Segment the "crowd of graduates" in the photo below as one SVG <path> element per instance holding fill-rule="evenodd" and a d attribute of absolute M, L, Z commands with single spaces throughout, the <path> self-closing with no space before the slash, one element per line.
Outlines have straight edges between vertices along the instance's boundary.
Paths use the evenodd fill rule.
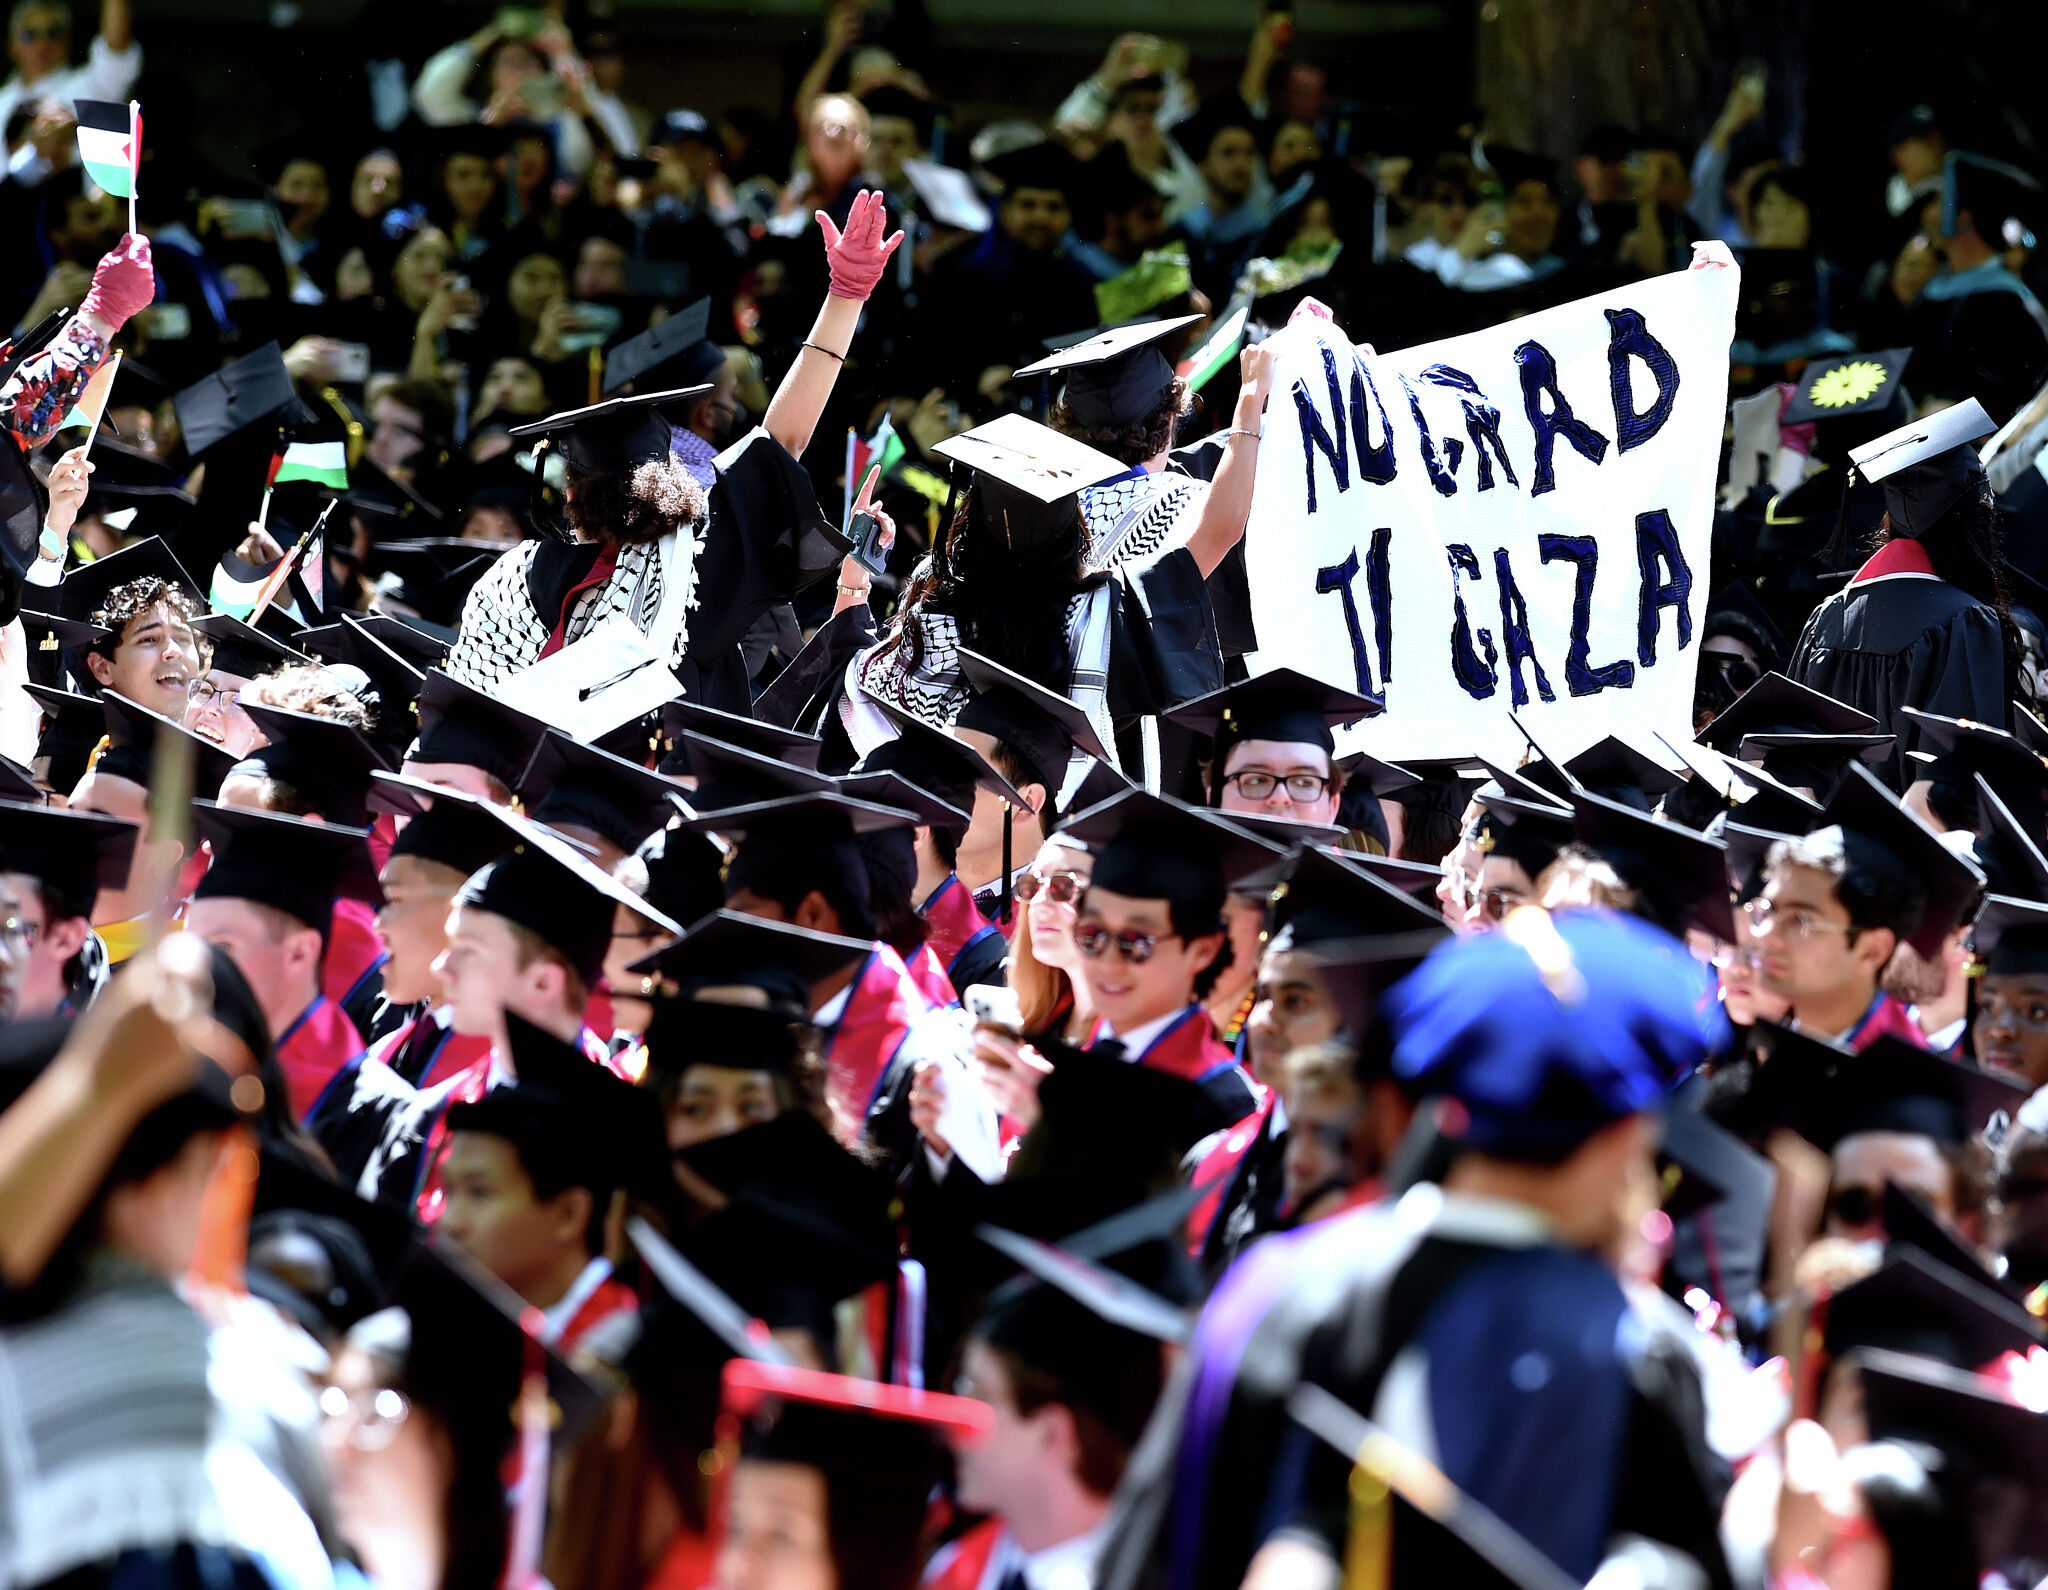
<path fill-rule="evenodd" d="M 144 118 L 132 225 L 76 165 L 72 106 L 148 92 L 126 4 L 107 0 L 85 65 L 69 64 L 71 12 L 27 0 L 11 15 L 1 284 L 19 314 L 0 389 L 0 1584 L 486 1590 L 1096 1590 L 1571 1584 L 1942 1590 L 2048 1579 L 2048 596 L 2040 584 L 2048 328 L 2028 286 L 2035 186 L 1911 109 L 1886 132 L 1898 179 L 1849 255 L 1819 246 L 1826 205 L 1769 146 L 1766 84 L 1748 74 L 1691 160 L 1653 133 L 1595 132 L 1570 169 L 1459 130 L 1358 115 L 1269 13 L 1234 89 L 1198 101 L 1170 42 L 1130 34 L 1057 110 L 964 133 L 917 66 L 916 12 L 834 8 L 790 120 L 629 104 L 612 22 L 515 9 L 421 61 L 368 61 L 361 126 L 281 141 L 232 174 Z M 1382 703 L 1259 660 L 1243 558 L 1275 361 L 1264 336 L 1303 315 L 1393 348 L 1678 267 L 1718 237 L 1745 271 L 1711 562 L 1673 628 L 1699 665 L 1693 717 L 1658 736 L 1410 763 L 1338 748 Z"/>

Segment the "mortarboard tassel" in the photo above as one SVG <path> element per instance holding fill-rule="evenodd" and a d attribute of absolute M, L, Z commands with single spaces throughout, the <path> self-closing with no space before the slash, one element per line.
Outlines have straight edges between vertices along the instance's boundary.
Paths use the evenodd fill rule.
<path fill-rule="evenodd" d="M 1011 921 L 1013 908 L 1013 850 L 1012 807 L 1006 799 L 1003 804 L 1003 833 L 1001 867 L 1001 893 L 999 909 L 1000 920 L 1007 924 Z"/>

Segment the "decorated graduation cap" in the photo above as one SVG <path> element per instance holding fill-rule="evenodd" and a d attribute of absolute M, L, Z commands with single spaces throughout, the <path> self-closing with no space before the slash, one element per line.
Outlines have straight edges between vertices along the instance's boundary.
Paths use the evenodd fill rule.
<path fill-rule="evenodd" d="M 277 416 L 296 402 L 292 380 L 277 343 L 271 342 L 221 367 L 175 395 L 173 402 L 186 451 L 195 458 L 245 428 Z"/>
<path fill-rule="evenodd" d="M 694 731 L 712 741 L 734 746 L 802 768 L 815 769 L 824 744 L 820 738 L 754 718 L 723 711 L 681 697 L 666 703 L 662 709 L 663 736 L 673 747 L 687 731 Z M 669 760 L 664 758 L 662 772 L 675 776 Z"/>
<path fill-rule="evenodd" d="M 370 821 L 366 802 L 373 772 L 390 770 L 392 762 L 362 730 L 338 718 L 249 703 L 243 707 L 269 741 L 249 753 L 229 774 L 263 777 L 290 787 L 302 801 L 327 822 L 359 826 Z"/>
<path fill-rule="evenodd" d="M 538 823 L 503 808 L 488 807 L 490 814 L 511 832 L 508 851 L 471 876 L 454 897 L 454 907 L 490 913 L 523 928 L 557 951 L 587 985 L 597 982 L 611 939 L 616 909 L 621 904 L 670 934 L 683 930 L 587 858 L 569 842 Z"/>
<path fill-rule="evenodd" d="M 614 347 L 606 357 L 602 388 L 607 395 L 655 373 L 678 389 L 707 390 L 727 361 L 723 349 L 707 338 L 711 300 L 704 297 Z"/>
<path fill-rule="evenodd" d="M 8 870 L 30 876 L 88 918 L 100 889 L 118 889 L 126 885 L 140 828 L 136 823 L 94 812 L 77 811 L 9 799 L 0 801 L 0 850 Z"/>
<path fill-rule="evenodd" d="M 415 786 L 431 793 L 399 831 L 388 855 L 393 859 L 408 855 L 453 869 L 467 878 L 509 851 L 515 842 L 514 831 L 497 819 L 494 807 L 469 795 L 432 786 Z M 372 776 L 374 785 L 414 787 L 416 782 L 381 774 Z"/>
<path fill-rule="evenodd" d="M 1803 372 L 1798 389 L 1780 417 L 1781 427 L 1838 419 L 1873 421 L 1896 413 L 1903 419 L 1908 401 L 1901 379 L 1912 349 L 1900 348 L 1867 353 L 1858 352 L 1812 361 Z"/>
<path fill-rule="evenodd" d="M 1060 399 L 1074 423 L 1087 430 L 1118 429 L 1140 423 L 1151 415 L 1171 390 L 1177 375 L 1161 344 L 1203 317 L 1196 314 L 1111 328 L 1076 342 L 1014 372 L 1013 379 L 1055 374 L 1065 376 Z"/>
<path fill-rule="evenodd" d="M 1966 1370 L 1986 1364 L 2008 1351 L 2023 1354 L 2044 1341 L 2039 1326 L 2017 1300 L 1954 1271 L 1914 1247 L 1892 1243 L 1880 1269 L 1836 1293 L 1826 1304 L 1825 1345 L 1831 1359 L 1861 1348 L 1909 1352 Z"/>
<path fill-rule="evenodd" d="M 1861 478 L 1881 485 L 1893 534 L 1914 539 L 1931 528 L 1965 496 L 1989 494 L 1988 479 L 1973 445 L 1996 428 L 1978 400 L 1971 398 L 1891 431 L 1852 451 L 1850 457 Z"/>
<path fill-rule="evenodd" d="M 116 588 L 140 580 L 155 579 L 182 590 L 204 606 L 204 594 L 198 582 L 191 576 L 160 537 L 150 537 L 78 567 L 65 576 L 58 590 L 59 617 L 90 624 Z"/>
<path fill-rule="evenodd" d="M 627 852 L 634 850 L 674 814 L 675 787 L 667 780 L 637 764 L 575 740 L 554 728 L 545 735 L 519 785 L 528 813 L 540 823 L 584 829 L 599 834 Z"/>
<path fill-rule="evenodd" d="M 620 398 L 552 415 L 542 420 L 510 429 L 514 439 L 545 441 L 572 467 L 586 474 L 617 474 L 670 456 L 675 418 L 684 403 L 710 390 L 708 383 L 639 396 Z"/>
<path fill-rule="evenodd" d="M 1558 851 L 1573 839 L 1574 821 L 1571 810 L 1546 802 L 1541 803 L 1483 788 L 1476 797 L 1482 808 L 1474 844 L 1483 855 L 1499 854 L 1517 864 L 1533 880 L 1554 860 Z"/>
<path fill-rule="evenodd" d="M 228 614 L 211 613 L 194 620 L 193 628 L 206 637 L 211 649 L 209 670 L 252 679 L 287 666 L 309 663 L 311 658 L 280 640 Z"/>
<path fill-rule="evenodd" d="M 1220 800 L 1229 749 L 1246 740 L 1315 744 L 1334 756 L 1333 728 L 1377 714 L 1383 708 L 1371 699 L 1283 666 L 1187 702 L 1166 714 L 1169 720 L 1213 740 L 1210 801 Z"/>
<path fill-rule="evenodd" d="M 193 899 L 241 899 L 276 908 L 327 937 L 337 897 L 349 897 L 377 904 L 383 901 L 364 830 L 258 810 L 224 807 L 208 801 L 193 802 L 195 831 L 213 848 L 213 862 L 193 892 Z"/>
<path fill-rule="evenodd" d="M 193 733 L 174 721 L 109 690 L 98 699 L 110 745 L 95 764 L 94 771 L 145 785 L 150 784 L 156 756 L 165 734 L 183 737 L 192 754 L 192 794 L 203 797 L 214 795 L 236 759 L 216 743 Z"/>
<path fill-rule="evenodd" d="M 423 764 L 452 763 L 477 767 L 510 788 L 516 788 L 547 730 L 547 724 L 437 669 L 427 674 L 418 699 L 420 734 L 406 761 Z"/>
<path fill-rule="evenodd" d="M 1012 412 L 934 445 L 930 452 L 970 471 L 976 488 L 971 510 L 974 523 L 1012 552 L 1028 554 L 1059 546 L 1065 534 L 1079 533 L 1080 521 L 1075 498 L 1080 491 L 1129 472 L 1131 467 L 1079 440 Z"/>
<path fill-rule="evenodd" d="M 1274 862 L 1280 850 L 1221 819 L 1215 812 L 1133 788 L 1065 821 L 1059 834 L 1084 843 L 1094 856 L 1089 888 L 1141 899 L 1159 899 L 1197 904 L 1213 900 L 1220 906 L 1229 881 Z"/>
<path fill-rule="evenodd" d="M 1606 861 L 1638 896 L 1638 913 L 1677 936 L 1694 925 L 1727 943 L 1736 937 L 1729 892 L 1727 851 L 1723 844 L 1675 823 L 1662 822 L 1632 808 L 1584 790 L 1573 797 L 1573 838 Z"/>
<path fill-rule="evenodd" d="M 1709 974 L 1674 939 L 1638 919 L 1614 913 L 1518 911 L 1510 914 L 1498 930 L 1449 941 L 1383 998 L 1393 1037 L 1392 1064 L 1396 1078 L 1418 1097 L 1447 1096 L 1462 1105 L 1466 1119 L 1458 1141 L 1479 1152 L 1529 1162 L 1556 1163 L 1610 1121 L 1663 1108 L 1671 1086 L 1719 1046 L 1726 1024 L 1710 995 Z"/>
<path fill-rule="evenodd" d="M 446 1118 L 450 1132 L 481 1132 L 512 1142 L 538 1182 L 587 1188 L 601 1209 L 613 1190 L 622 1187 L 637 1195 L 658 1196 L 667 1192 L 667 1153 L 660 1105 L 655 1096 L 622 1079 L 580 1049 L 508 1011 L 505 1016 L 514 1079 L 511 1085 L 491 1089 L 479 1101 L 453 1103 Z"/>
<path fill-rule="evenodd" d="M 1861 764 L 1853 764 L 1824 811 L 1824 821 L 1842 828 L 1853 850 L 1858 839 L 1881 850 L 1908 880 L 1917 880 L 1926 900 L 1917 926 L 1903 936 L 1923 958 L 1934 959 L 1944 936 L 1961 920 L 1983 887 L 1983 875 L 1972 863 L 1953 852 L 1936 833 L 1911 813 Z M 1868 864 L 1870 858 L 1851 855 L 1852 864 Z"/>

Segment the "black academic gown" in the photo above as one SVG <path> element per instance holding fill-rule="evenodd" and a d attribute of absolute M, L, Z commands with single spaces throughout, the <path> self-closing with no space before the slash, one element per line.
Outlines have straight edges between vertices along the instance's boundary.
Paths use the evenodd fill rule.
<path fill-rule="evenodd" d="M 1343 1562 L 1349 1514 L 1349 1461 L 1323 1447 L 1287 1414 L 1287 1399 L 1304 1381 L 1322 1386 L 1370 1417 L 1384 1376 L 1405 1348 L 1427 1346 L 1424 1388 L 1446 1472 L 1579 1580 L 1589 1576 L 1606 1541 L 1634 1533 L 1696 1559 L 1716 1588 L 1731 1583 L 1715 1528 L 1728 1477 L 1704 1445 L 1701 1389 L 1682 1345 L 1640 1324 L 1596 1259 L 1436 1215 L 1427 1224 L 1383 1203 L 1259 1244 L 1219 1286 L 1124 1476 L 1099 1567 L 1096 1590 L 1236 1590 L 1259 1546 L 1281 1534 L 1308 1541 Z"/>
<path fill-rule="evenodd" d="M 1882 769 L 1897 790 L 1910 782 L 1906 753 L 1918 748 L 1918 730 L 1897 712 L 1902 707 L 2004 727 L 2008 720 L 2002 635 L 1996 610 L 1931 574 L 1905 573 L 1866 579 L 1890 549 L 1883 549 L 1850 584 L 1817 607 L 1801 634 L 1786 670 L 1790 678 L 1872 715 L 1884 731 L 1898 733 L 1896 749 Z"/>

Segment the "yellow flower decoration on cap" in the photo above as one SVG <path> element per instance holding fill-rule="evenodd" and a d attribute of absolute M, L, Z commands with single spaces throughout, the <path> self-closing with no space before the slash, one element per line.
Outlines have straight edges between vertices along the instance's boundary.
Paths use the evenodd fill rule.
<path fill-rule="evenodd" d="M 1815 406 L 1825 408 L 1841 408 L 1862 402 L 1881 390 L 1886 380 L 1886 371 L 1883 365 L 1873 361 L 1862 360 L 1838 366 L 1816 379 L 1811 389 L 1810 398 Z"/>

